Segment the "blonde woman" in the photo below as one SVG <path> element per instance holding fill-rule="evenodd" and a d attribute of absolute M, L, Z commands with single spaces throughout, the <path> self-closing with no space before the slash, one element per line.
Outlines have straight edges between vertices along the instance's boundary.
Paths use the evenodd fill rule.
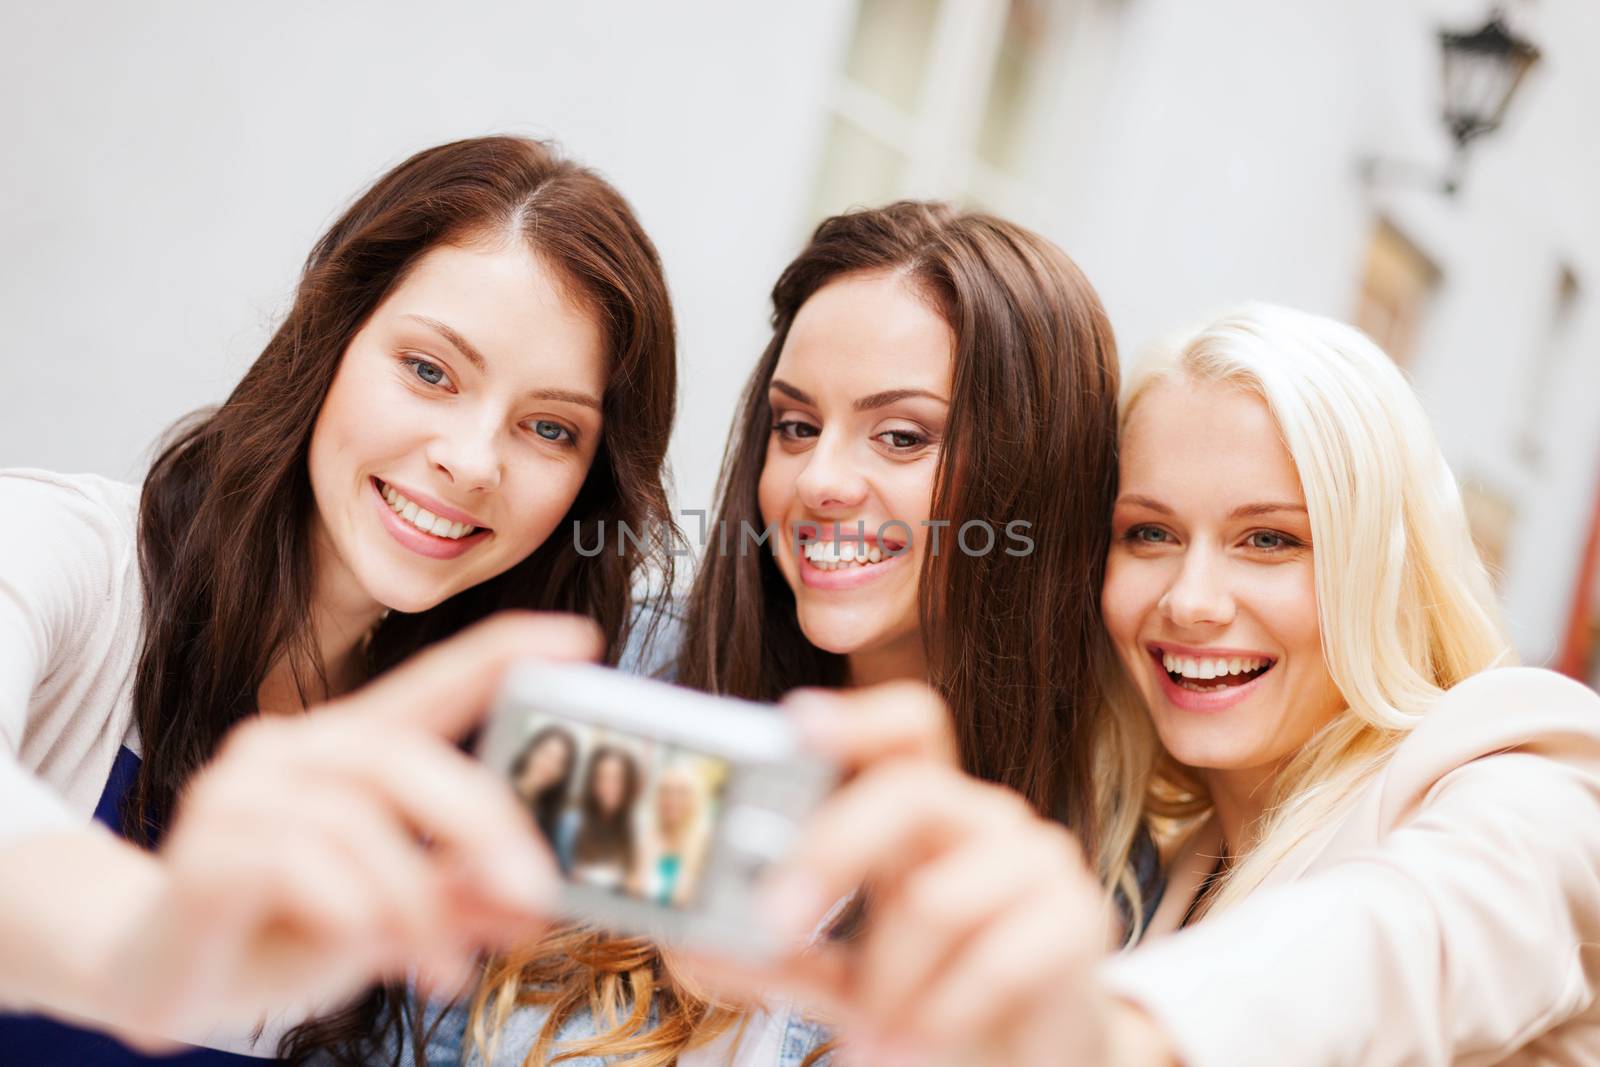
<path fill-rule="evenodd" d="M 849 968 L 812 956 L 785 975 L 839 1006 L 864 1063 L 920 1062 L 928 1049 L 964 1064 L 1378 1065 L 1600 1062 L 1600 698 L 1576 683 L 1545 671 L 1512 667 L 1453 482 L 1416 399 L 1393 364 L 1360 333 L 1322 317 L 1255 305 L 1215 321 L 1136 369 L 1123 399 L 1119 487 L 1101 609 L 1115 652 L 1114 711 L 1099 765 L 1117 842 L 1143 814 L 1185 829 L 1168 853 L 1168 888 L 1139 948 L 1107 962 L 1103 896 L 1065 833 L 1033 817 L 1014 796 L 949 770 L 947 729 L 934 714 L 909 712 L 904 692 L 858 696 L 847 710 L 818 696 L 808 720 L 824 745 L 868 768 L 818 816 L 802 858 L 773 889 L 773 910 L 800 930 L 837 894 L 871 877 L 877 910 Z"/>
<path fill-rule="evenodd" d="M 691 766 L 676 764 L 664 770 L 655 786 L 650 824 L 645 840 L 645 858 L 642 871 L 641 895 L 658 904 L 681 907 L 692 900 L 708 845 L 708 808 L 710 801 L 701 777 Z"/>

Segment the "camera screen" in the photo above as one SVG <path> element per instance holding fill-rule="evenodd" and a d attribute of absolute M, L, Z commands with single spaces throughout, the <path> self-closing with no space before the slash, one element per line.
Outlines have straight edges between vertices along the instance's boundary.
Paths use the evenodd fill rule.
<path fill-rule="evenodd" d="M 683 908 L 693 905 L 718 819 L 730 770 L 725 760 L 654 739 L 545 714 L 533 714 L 527 720 L 508 773 L 513 787 L 528 807 L 569 881 L 629 896 L 661 906 Z"/>

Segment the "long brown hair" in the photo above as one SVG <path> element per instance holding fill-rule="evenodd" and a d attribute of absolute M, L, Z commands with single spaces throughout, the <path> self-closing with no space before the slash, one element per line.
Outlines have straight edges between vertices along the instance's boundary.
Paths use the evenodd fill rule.
<path fill-rule="evenodd" d="M 635 838 L 633 824 L 633 807 L 640 790 L 640 774 L 637 762 L 626 750 L 613 745 L 601 744 L 591 752 L 584 775 L 579 804 L 581 821 L 574 839 L 573 856 L 575 862 L 598 861 L 621 857 L 627 871 L 631 874 L 635 861 Z M 595 791 L 602 760 L 616 760 L 622 768 L 624 779 L 622 800 L 614 811 L 608 812 L 602 809 Z"/>
<path fill-rule="evenodd" d="M 345 348 L 374 310 L 431 247 L 488 235 L 516 235 L 541 256 L 595 315 L 606 341 L 610 367 L 602 418 L 608 431 L 559 533 L 511 569 L 422 613 L 388 613 L 367 644 L 368 673 L 378 673 L 420 647 L 500 608 L 576 611 L 599 622 L 614 661 L 627 634 L 632 581 L 647 563 L 670 575 L 670 516 L 661 477 L 676 399 L 675 329 L 660 259 L 626 202 L 606 181 L 539 141 L 487 136 L 420 151 L 377 180 L 318 240 L 304 267 L 291 309 L 226 403 L 181 425 L 155 461 L 142 491 L 139 538 L 147 623 L 135 679 L 134 708 L 144 755 L 123 819 L 129 835 L 148 842 L 169 815 L 178 792 L 236 722 L 257 712 L 257 690 L 274 662 L 286 655 L 303 696 L 327 679 L 308 623 L 313 574 L 308 541 L 314 507 L 306 461 L 312 430 Z M 286 1054 L 299 1059 L 322 1043 L 358 1038 L 377 1013 L 371 1000 L 354 1014 L 306 1027 L 286 1040 Z M 567 530 L 587 541 L 618 521 L 656 533 L 654 539 L 588 558 L 573 550 Z"/>
<path fill-rule="evenodd" d="M 1013 520 L 1030 521 L 1031 555 L 927 553 L 919 586 L 919 609 L 931 680 L 955 713 L 962 758 L 969 772 L 1021 791 L 1039 811 L 1074 828 L 1094 856 L 1097 823 L 1091 778 L 1092 740 L 1101 704 L 1095 668 L 1104 637 L 1097 608 L 1116 487 L 1117 356 L 1109 320 L 1089 283 L 1064 252 L 1036 234 L 1001 219 L 936 203 L 903 202 L 826 219 L 773 287 L 772 337 L 747 383 L 719 478 L 717 515 L 688 603 L 676 679 L 683 685 L 751 699 L 774 700 L 794 687 L 843 684 L 844 662 L 808 642 L 799 626 L 793 595 L 768 550 L 740 551 L 744 529 L 763 530 L 757 490 L 773 425 L 767 388 L 800 307 L 823 286 L 848 274 L 893 270 L 931 298 L 954 333 L 953 396 L 932 504 L 934 519 L 987 521 L 997 531 Z M 633 1053 L 643 1065 L 664 1064 L 736 1023 L 739 1006 L 713 1003 L 673 976 L 668 959 L 643 941 L 572 935 L 491 970 L 473 1008 L 479 1040 L 517 1002 L 550 1005 L 550 1015 L 528 1062 L 541 1062 L 560 1023 L 583 1006 L 614 1030 L 561 1051 L 563 1056 Z M 653 997 L 656 1028 L 645 1032 Z"/>
<path fill-rule="evenodd" d="M 1031 554 L 928 552 L 919 584 L 919 612 L 931 682 L 952 708 L 967 771 L 1018 790 L 1041 812 L 1074 828 L 1093 855 L 1094 830 L 1089 741 L 1099 703 L 1093 668 L 1102 633 L 1097 605 L 1116 484 L 1117 362 L 1112 328 L 1093 288 L 1066 255 L 1039 235 L 1000 219 L 935 203 L 904 202 L 827 219 L 773 287 L 773 336 L 748 382 L 719 483 L 716 529 L 762 528 L 757 492 L 773 424 L 767 388 L 800 306 L 826 284 L 851 273 L 894 271 L 920 289 L 942 313 L 955 337 L 950 415 L 930 513 L 953 526 L 980 519 L 998 531 L 1014 520 L 1028 521 Z M 844 676 L 841 658 L 815 648 L 800 631 L 793 596 L 769 552 L 708 551 L 689 598 L 678 676 L 682 684 L 767 701 L 797 686 L 838 684 Z"/>

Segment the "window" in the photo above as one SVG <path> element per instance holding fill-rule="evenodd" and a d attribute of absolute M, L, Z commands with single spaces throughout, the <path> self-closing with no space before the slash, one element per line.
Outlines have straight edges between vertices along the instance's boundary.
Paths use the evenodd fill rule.
<path fill-rule="evenodd" d="M 1558 270 L 1551 311 L 1539 345 L 1531 359 L 1517 444 L 1518 458 L 1529 468 L 1538 468 L 1544 457 L 1543 429 L 1553 372 L 1570 354 L 1574 313 L 1580 301 L 1581 290 L 1575 270 L 1571 265 L 1562 265 Z"/>
<path fill-rule="evenodd" d="M 1000 200 L 1022 161 L 1038 73 L 1063 0 L 860 0 L 845 64 L 835 84 L 810 223 L 851 207 L 877 205 L 901 197 Z"/>
<path fill-rule="evenodd" d="M 1354 322 L 1378 343 L 1397 363 L 1404 364 L 1411 357 L 1426 306 L 1440 279 L 1440 271 L 1426 255 L 1388 220 L 1380 219 L 1369 245 Z"/>

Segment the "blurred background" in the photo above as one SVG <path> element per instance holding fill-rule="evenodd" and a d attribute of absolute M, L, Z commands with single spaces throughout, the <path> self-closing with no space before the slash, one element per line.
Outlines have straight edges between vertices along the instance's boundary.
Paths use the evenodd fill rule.
<path fill-rule="evenodd" d="M 139 479 L 159 433 L 185 411 L 221 400 L 269 336 L 312 241 L 363 185 L 417 148 L 490 131 L 551 136 L 611 178 L 633 202 L 662 251 L 680 317 L 683 388 L 673 458 L 679 507 L 707 507 L 737 392 L 766 339 L 767 289 L 821 216 L 906 195 L 946 197 L 1010 216 L 1049 235 L 1078 260 L 1105 298 L 1124 352 L 1245 298 L 1274 300 L 1354 321 L 1388 349 L 1419 388 L 1459 479 L 1524 659 L 1600 680 L 1600 83 L 1600 7 L 1591 0 L 1211 0 L 810 0 L 806 3 L 481 2 L 75 2 L 47 5 L 5 4 L 0 19 L 0 265 L 0 463 Z"/>

